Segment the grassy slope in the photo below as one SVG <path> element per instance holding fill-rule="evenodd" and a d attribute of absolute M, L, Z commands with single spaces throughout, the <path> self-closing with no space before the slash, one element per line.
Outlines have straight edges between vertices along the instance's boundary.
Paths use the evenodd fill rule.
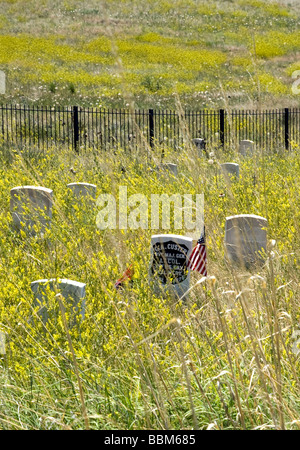
<path fill-rule="evenodd" d="M 111 154 L 90 151 L 87 155 L 75 155 L 68 149 L 51 148 L 48 154 L 27 159 L 15 152 L 0 157 L 0 271 L 2 283 L 0 294 L 0 330 L 6 333 L 6 355 L 0 356 L 0 429 L 78 429 L 86 426 L 80 395 L 81 386 L 90 427 L 94 429 L 244 429 L 300 428 L 299 401 L 299 358 L 295 353 L 293 333 L 299 325 L 299 259 L 300 251 L 299 207 L 299 154 L 265 154 L 259 150 L 253 158 L 243 159 L 234 154 L 215 154 L 212 165 L 196 156 L 188 145 L 180 154 L 166 154 L 166 158 L 179 166 L 179 179 L 158 178 L 149 168 L 159 161 L 160 155 L 141 147 L 130 157 L 121 150 Z M 41 96 L 41 102 L 60 103 L 64 85 L 74 83 L 76 102 L 77 89 L 93 103 L 92 88 L 84 84 L 91 67 L 102 70 L 106 77 L 120 53 L 119 70 L 127 64 L 125 74 L 151 77 L 153 68 L 172 75 L 167 57 L 173 47 L 172 60 L 178 55 L 189 65 L 189 51 L 200 61 L 204 51 L 225 53 L 229 65 L 231 51 L 238 57 L 244 74 L 250 57 L 247 51 L 247 34 L 230 34 L 232 50 L 224 50 L 223 33 L 205 30 L 206 42 L 200 42 L 200 21 L 195 13 L 177 15 L 169 2 L 152 3 L 153 15 L 147 13 L 146 4 L 119 2 L 117 9 L 107 2 L 104 16 L 97 15 L 98 3 L 82 9 L 74 3 L 50 8 L 46 2 L 32 3 L 8 2 L 0 13 L 4 17 L 11 11 L 11 22 L 2 18 L 3 34 L 22 34 L 4 39 L 11 52 L 0 50 L 3 67 L 9 67 L 10 88 L 16 87 L 16 100 Z M 88 181 L 97 185 L 99 191 L 117 195 L 119 186 L 128 186 L 128 195 L 142 193 L 150 200 L 151 193 L 204 193 L 209 275 L 216 277 L 194 287 L 187 302 L 175 304 L 172 299 L 154 296 L 148 284 L 149 246 L 151 230 L 96 230 L 93 214 L 75 206 L 65 187 L 71 181 Z M 27 320 L 33 312 L 30 282 L 38 278 L 66 277 L 87 283 L 87 311 L 79 337 L 75 329 L 71 333 L 81 380 L 79 385 L 62 321 L 54 297 L 49 300 L 52 310 L 59 318 L 48 323 L 46 332 L 39 321 L 35 327 Z M 225 217 L 240 213 L 255 213 L 268 218 L 268 238 L 277 240 L 275 247 L 268 246 L 268 259 L 265 267 L 252 271 L 234 270 L 225 264 L 223 243 Z M 55 197 L 52 226 L 44 242 L 15 233 L 9 211 L 9 191 L 13 186 L 39 183 L 53 189 Z M 257 60 L 253 68 L 255 75 L 273 71 L 282 60 L 282 74 L 293 62 L 291 50 L 273 58 Z M 227 183 L 218 173 L 217 164 L 230 157 L 240 164 L 241 179 L 236 183 Z M 123 295 L 115 291 L 113 283 L 131 261 L 136 271 L 133 284 Z M 264 2 L 240 2 L 241 9 L 255 12 L 257 19 L 269 15 Z M 294 33 L 295 20 L 275 8 L 282 32 L 289 23 L 289 32 Z M 273 54 L 282 50 L 274 37 L 264 49 Z M 232 28 L 218 15 L 206 24 Z M 72 69 L 82 73 L 82 87 L 71 77 Z M 117 30 L 115 55 L 110 55 L 111 36 Z M 232 1 L 218 5 L 227 13 L 237 5 Z M 46 81 L 27 83 L 40 70 Z M 270 33 L 270 28 L 258 22 L 258 34 Z M 135 54 L 143 51 L 148 57 L 146 67 Z M 206 65 L 205 73 L 213 81 L 214 68 Z M 66 76 L 64 82 L 50 79 L 57 73 Z M 139 81 L 132 86 L 124 75 L 126 89 L 140 86 Z M 145 93 L 140 95 L 141 106 L 150 100 Z M 219 70 L 229 75 L 220 59 Z M 192 274 L 193 285 L 201 278 L 196 274 Z M 258 104 L 250 92 L 249 104 Z M 58 94 L 49 93 L 49 86 L 54 91 L 56 81 Z M 180 67 L 180 60 L 174 69 L 174 78 Z M 116 69 L 111 69 L 114 88 Z M 192 12 L 195 5 L 184 3 Z M 166 39 L 163 47 L 158 33 Z M 157 64 L 157 48 L 162 62 Z M 264 105 L 273 98 L 267 95 Z M 97 49 L 100 41 L 102 54 Z"/>
<path fill-rule="evenodd" d="M 300 42 L 299 26 L 299 10 L 296 2 L 288 4 L 256 0 L 214 1 L 162 1 L 150 0 L 142 3 L 136 0 L 99 2 L 92 0 L 87 1 L 43 2 L 17 0 L 1 3 L 0 26 L 0 69 L 6 71 L 8 80 L 7 94 L 1 97 L 2 102 L 39 102 L 45 104 L 79 104 L 89 106 L 126 106 L 133 101 L 137 107 L 174 107 L 174 93 L 179 93 L 183 105 L 190 108 L 217 107 L 224 106 L 224 100 L 231 106 L 245 108 L 298 106 L 300 100 L 291 93 L 292 80 L 291 73 L 298 67 Z"/>
<path fill-rule="evenodd" d="M 130 160 L 127 153 L 74 155 L 70 150 L 53 148 L 44 156 L 27 159 L 16 154 L 5 161 L 1 155 L 0 175 L 0 222 L 1 228 L 0 253 L 0 270 L 2 282 L 0 293 L 0 330 L 6 333 L 6 355 L 0 358 L 0 429 L 77 429 L 86 427 L 80 399 L 80 389 L 57 302 L 49 295 L 50 320 L 45 329 L 37 319 L 33 325 L 28 319 L 33 313 L 30 282 L 42 278 L 65 277 L 86 283 L 86 314 L 79 337 L 76 328 L 71 331 L 90 428 L 96 429 L 188 429 L 201 428 L 230 429 L 299 428 L 299 359 L 294 352 L 295 339 L 292 335 L 299 323 L 299 175 L 300 160 L 297 154 L 280 156 L 256 154 L 254 158 L 241 159 L 235 154 L 233 159 L 240 163 L 240 181 L 229 184 L 217 172 L 217 162 L 224 162 L 224 154 L 216 155 L 212 165 L 192 154 L 192 148 L 167 157 L 180 165 L 179 179 L 160 178 L 149 170 L 159 155 L 148 155 L 141 147 Z M 172 299 L 154 295 L 148 283 L 149 247 L 152 230 L 97 230 L 93 215 L 83 205 L 78 209 L 65 188 L 70 181 L 88 181 L 97 184 L 98 192 L 112 193 L 118 201 L 118 186 L 128 186 L 128 195 L 144 194 L 150 202 L 151 193 L 204 193 L 209 275 L 216 278 L 196 286 L 201 277 L 193 272 L 191 279 L 192 290 L 187 301 L 178 303 Z M 275 248 L 268 247 L 268 260 L 264 267 L 247 271 L 230 267 L 225 263 L 223 243 L 225 216 L 243 212 L 259 214 L 268 218 L 268 238 L 277 240 Z M 15 185 L 40 184 L 53 189 L 55 197 L 52 225 L 45 240 L 31 239 L 14 231 L 9 210 L 9 189 Z M 123 293 L 118 293 L 112 285 L 130 263 L 135 265 L 134 283 Z"/>

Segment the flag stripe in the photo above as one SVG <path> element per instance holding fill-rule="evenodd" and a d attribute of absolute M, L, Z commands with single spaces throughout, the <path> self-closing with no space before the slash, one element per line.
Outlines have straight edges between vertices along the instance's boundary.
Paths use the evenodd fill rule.
<path fill-rule="evenodd" d="M 199 256 L 195 262 L 191 265 L 191 269 L 194 270 L 201 271 L 204 267 L 206 262 L 206 258 L 202 256 L 201 257 Z"/>
<path fill-rule="evenodd" d="M 207 276 L 207 267 L 206 269 L 207 259 L 205 242 L 204 235 L 204 231 L 203 233 L 198 241 L 191 254 L 189 260 L 187 264 L 187 268 L 191 270 L 196 271 L 200 273 L 205 276 Z"/>

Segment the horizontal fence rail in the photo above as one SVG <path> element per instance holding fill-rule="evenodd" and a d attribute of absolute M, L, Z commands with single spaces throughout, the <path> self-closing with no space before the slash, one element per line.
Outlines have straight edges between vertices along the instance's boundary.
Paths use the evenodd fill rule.
<path fill-rule="evenodd" d="M 70 107 L 48 107 L 32 106 L 0 105 L 0 142 L 10 145 L 12 144 L 22 148 L 31 147 L 42 149 L 47 149 L 53 145 L 66 145 L 78 152 L 82 149 L 93 148 L 107 150 L 119 147 L 126 149 L 136 148 L 145 143 L 152 148 L 158 145 L 179 150 L 186 142 L 196 138 L 204 138 L 208 147 L 214 145 L 221 146 L 225 149 L 236 148 L 241 140 L 253 140 L 260 148 L 290 150 L 293 146 L 300 144 L 300 109 L 289 109 L 260 111 L 250 110 L 237 110 L 227 111 L 223 109 L 217 110 L 186 111 L 180 112 L 168 110 L 136 110 Z"/>

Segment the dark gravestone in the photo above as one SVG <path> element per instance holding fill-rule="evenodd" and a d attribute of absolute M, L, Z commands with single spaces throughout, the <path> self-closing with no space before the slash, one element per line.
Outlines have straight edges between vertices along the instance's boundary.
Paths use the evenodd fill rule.
<path fill-rule="evenodd" d="M 151 254 L 152 258 L 150 272 L 150 276 L 154 282 L 156 290 L 168 291 L 170 294 L 174 294 L 180 297 L 185 294 L 189 288 L 190 280 L 190 275 L 187 269 L 188 258 L 191 252 L 192 246 L 192 238 L 175 235 L 155 235 L 151 237 Z"/>
<path fill-rule="evenodd" d="M 196 139 L 192 139 L 192 142 L 196 147 L 198 151 L 200 157 L 201 156 L 206 155 L 207 157 L 206 145 L 206 141 L 202 138 L 194 138 Z"/>

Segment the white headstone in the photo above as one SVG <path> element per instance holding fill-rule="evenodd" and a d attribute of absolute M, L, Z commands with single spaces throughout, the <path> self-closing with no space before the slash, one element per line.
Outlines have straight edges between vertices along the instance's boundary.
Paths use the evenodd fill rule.
<path fill-rule="evenodd" d="M 193 238 L 178 235 L 168 234 L 162 234 L 160 235 L 153 235 L 151 238 L 151 251 L 150 278 L 154 284 L 155 291 L 159 293 L 167 292 L 172 295 L 180 297 L 186 293 L 190 286 L 190 273 L 187 269 L 187 262 L 192 249 Z"/>
<path fill-rule="evenodd" d="M 230 162 L 225 163 L 221 164 L 221 168 L 222 172 L 230 178 L 234 178 L 233 177 L 239 178 L 239 164 Z"/>
<path fill-rule="evenodd" d="M 50 228 L 52 216 L 53 191 L 50 189 L 38 186 L 20 186 L 11 189 L 10 194 L 10 209 L 15 226 L 19 229 L 24 229 L 29 234 L 34 236 L 38 234 L 43 234 L 46 228 Z M 24 228 L 23 228 L 22 223 L 24 224 Z"/>
<path fill-rule="evenodd" d="M 86 197 L 92 199 L 96 199 L 96 192 L 97 186 L 93 184 L 81 182 L 78 182 L 74 183 L 70 183 L 66 186 L 71 189 L 74 195 L 78 198 L 82 197 Z"/>
<path fill-rule="evenodd" d="M 176 178 L 178 175 L 178 169 L 176 164 L 170 163 L 165 163 L 161 165 L 162 169 L 169 172 L 175 176 Z"/>
<path fill-rule="evenodd" d="M 243 156 L 250 155 L 253 153 L 254 149 L 254 142 L 250 140 L 241 140 L 239 146 L 239 153 Z"/>
<path fill-rule="evenodd" d="M 155 166 L 153 170 L 155 172 L 156 172 L 158 177 L 164 176 L 167 175 L 171 175 L 175 177 L 179 176 L 178 175 L 178 168 L 176 164 L 170 163 L 162 163 L 160 164 Z"/>
<path fill-rule="evenodd" d="M 68 303 L 70 302 L 71 309 L 73 313 L 70 316 L 69 325 L 73 326 L 76 316 L 77 315 L 81 315 L 81 319 L 83 319 L 85 314 L 85 290 L 86 284 L 72 280 L 66 279 L 57 280 L 55 279 L 40 279 L 42 280 L 37 280 L 31 283 L 31 288 L 34 294 L 34 306 L 39 306 L 38 313 L 45 324 L 49 318 L 49 314 L 47 306 L 48 301 L 47 298 L 47 288 L 54 292 L 60 293 L 66 299 Z M 82 309 L 79 312 L 79 303 Z"/>
<path fill-rule="evenodd" d="M 267 219 L 256 215 L 248 214 L 227 217 L 225 227 L 225 249 L 229 262 L 245 267 L 247 269 L 254 265 L 263 263 L 267 245 Z"/>

